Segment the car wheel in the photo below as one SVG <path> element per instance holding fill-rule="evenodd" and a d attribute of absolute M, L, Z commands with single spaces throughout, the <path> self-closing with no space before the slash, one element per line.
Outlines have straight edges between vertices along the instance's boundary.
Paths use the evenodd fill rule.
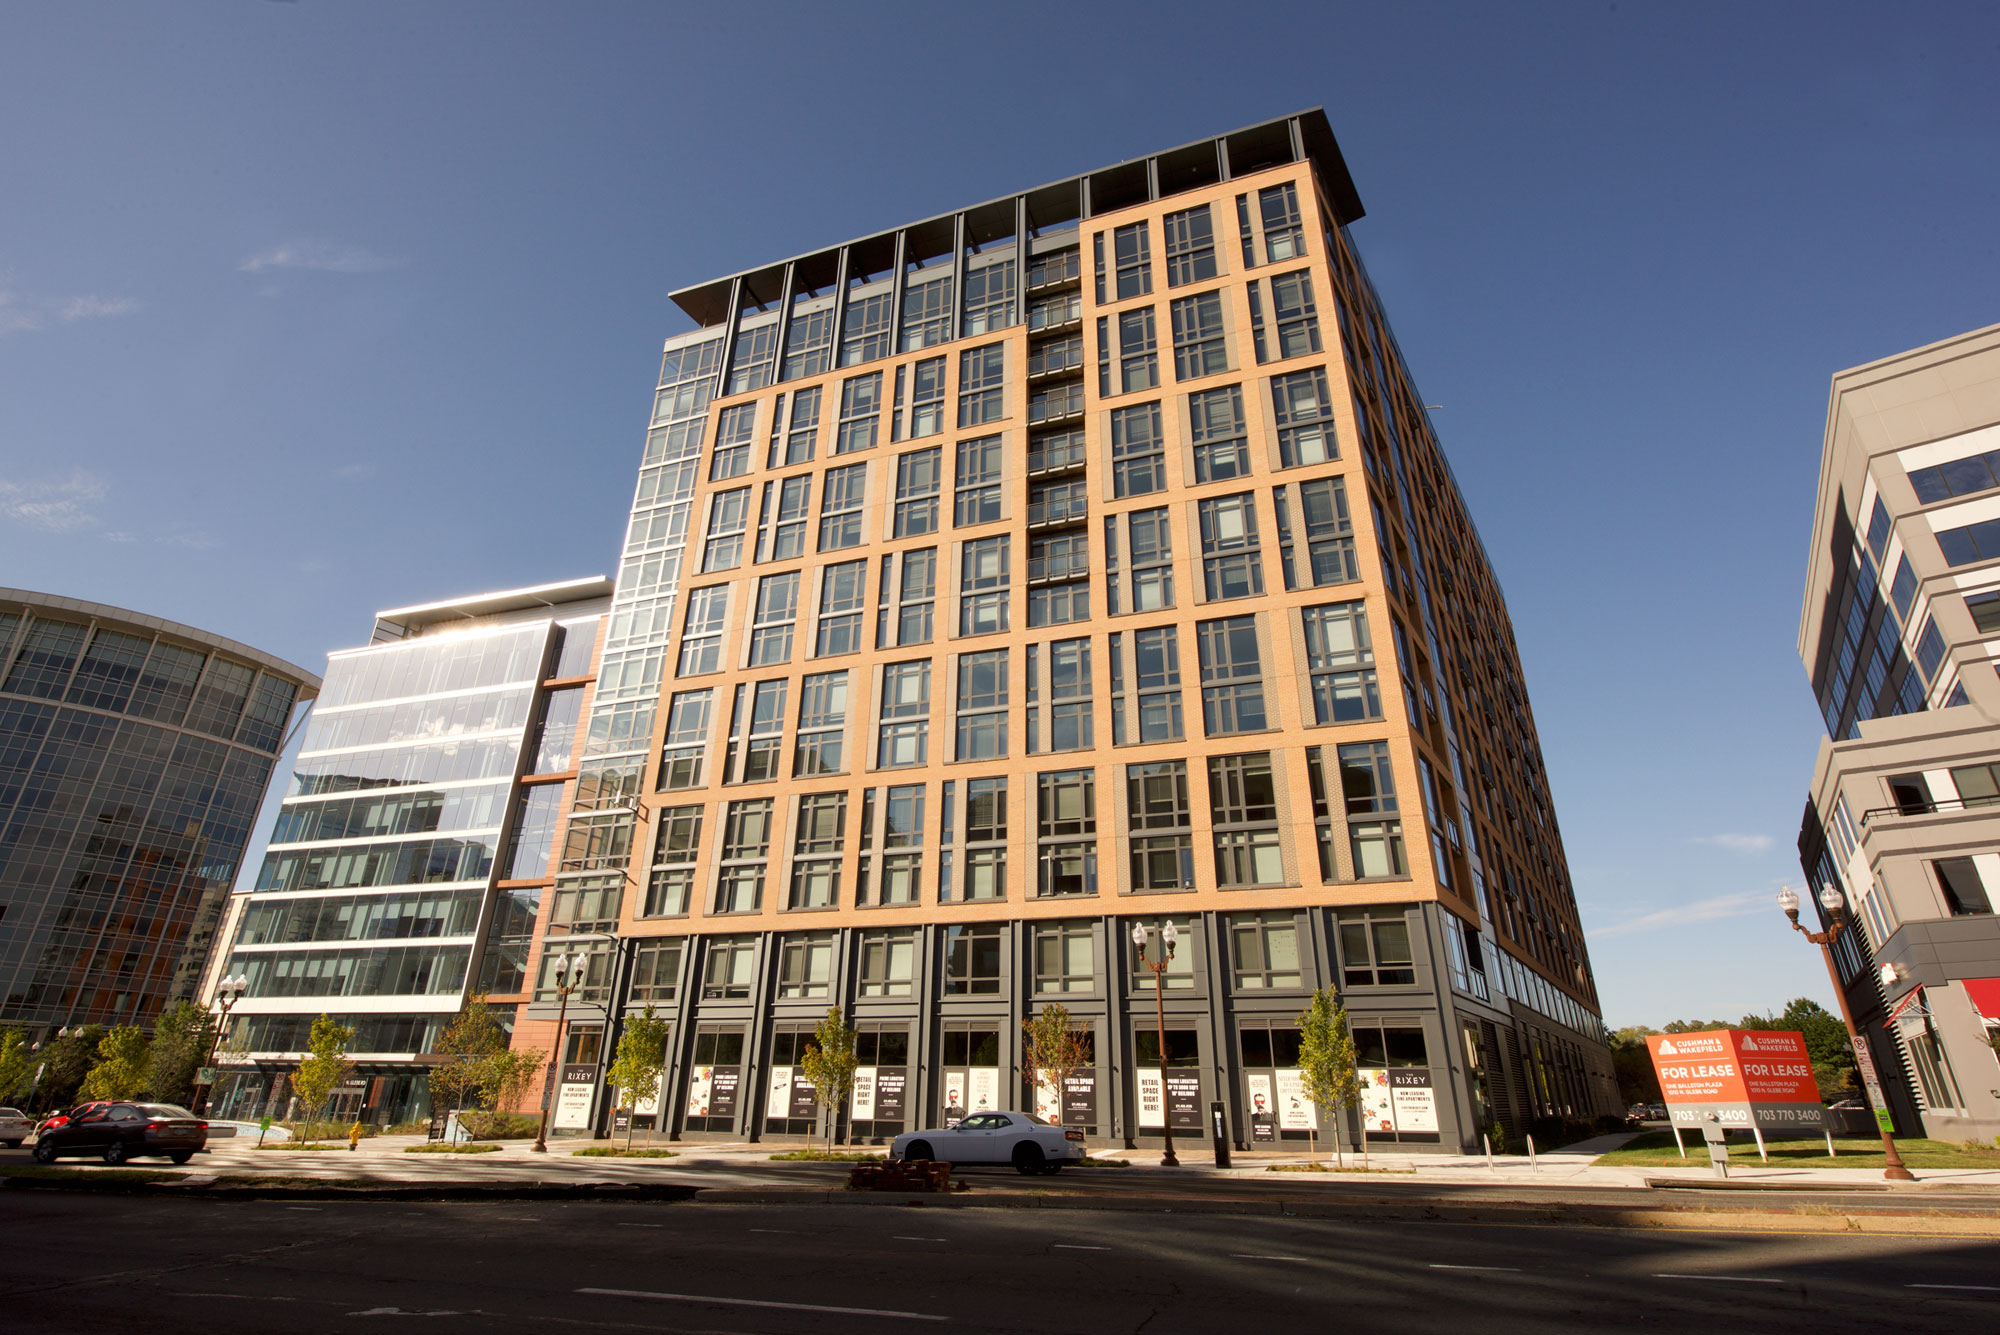
<path fill-rule="evenodd" d="M 58 1149 L 55 1143 L 48 1141 L 38 1141 L 32 1152 L 32 1156 L 37 1163 L 46 1164 L 54 1162 L 58 1154 Z"/>
<path fill-rule="evenodd" d="M 1013 1156 L 1013 1165 L 1021 1175 L 1039 1175 L 1047 1170 L 1046 1156 L 1040 1147 L 1032 1143 L 1024 1143 L 1016 1147 Z"/>
<path fill-rule="evenodd" d="M 13 1139 L 5 1142 L 8 1148 L 18 1149 L 24 1143 L 22 1139 Z"/>
<path fill-rule="evenodd" d="M 1042 1169 L 1043 1175 L 1052 1176 L 1057 1175 L 1062 1170 L 1063 1166 L 1061 1161 L 1051 1160 Z"/>
<path fill-rule="evenodd" d="M 175 1151 L 168 1156 L 175 1165 L 185 1165 L 193 1158 L 193 1151 Z"/>
<path fill-rule="evenodd" d="M 932 1147 L 928 1141 L 919 1140 L 911 1143 L 906 1149 L 903 1156 L 904 1161 L 911 1162 L 930 1161 L 933 1157 Z"/>
<path fill-rule="evenodd" d="M 105 1147 L 102 1156 L 104 1163 L 116 1165 L 125 1162 L 128 1156 L 127 1146 L 122 1142 L 114 1141 Z"/>

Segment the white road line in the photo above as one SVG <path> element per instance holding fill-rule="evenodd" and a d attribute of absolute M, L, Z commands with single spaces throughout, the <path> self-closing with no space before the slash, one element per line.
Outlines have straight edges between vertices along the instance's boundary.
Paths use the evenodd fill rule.
<path fill-rule="evenodd" d="M 1711 1281 L 1720 1282 L 1782 1284 L 1787 1281 L 1772 1278 L 1740 1277 L 1706 1274 L 1698 1274 L 1663 1272 L 1656 1272 L 1652 1277 Z"/>
<path fill-rule="evenodd" d="M 754 1233 L 773 1234 L 795 1235 L 800 1231 L 790 1230 L 769 1229 L 761 1228 L 752 1228 L 747 1231 Z"/>
<path fill-rule="evenodd" d="M 322 1207 L 311 1207 L 287 1206 L 288 1210 L 312 1212 L 320 1212 Z"/>
<path fill-rule="evenodd" d="M 1111 1249 L 1105 1246 L 1098 1246 L 1074 1244 L 1052 1244 L 1052 1248 L 1059 1249 L 1105 1251 Z"/>
<path fill-rule="evenodd" d="M 1437 1263 L 1431 1263 L 1428 1268 L 1471 1271 L 1483 1271 L 1521 1273 L 1520 1268 L 1513 1267 L 1484 1266 Z"/>
<path fill-rule="evenodd" d="M 950 1239 L 943 1237 L 926 1237 L 910 1235 L 893 1235 L 893 1240 L 923 1241 L 930 1242 L 946 1242 Z"/>
<path fill-rule="evenodd" d="M 1290 1262 L 1304 1262 L 1311 1258 L 1291 1256 L 1252 1254 L 1229 1254 L 1234 1259 L 1257 1259 Z"/>
<path fill-rule="evenodd" d="M 1991 1292 L 2000 1292 L 2000 1287 L 1993 1286 L 1962 1284 L 1936 1284 L 1914 1283 L 1905 1286 L 1914 1289 L 1949 1290 Z"/>
<path fill-rule="evenodd" d="M 701 1304 L 752 1307 L 756 1308 L 819 1312 L 844 1315 L 870 1316 L 943 1322 L 949 1320 L 945 1316 L 884 1309 L 870 1309 L 758 1300 L 752 1300 L 608 1288 L 585 1287 L 575 1291 L 584 1294 L 628 1297 Z"/>
<path fill-rule="evenodd" d="M 644 1223 L 620 1222 L 615 1226 L 624 1227 L 633 1227 L 654 1229 L 663 1228 L 664 1224 L 654 1223 Z"/>

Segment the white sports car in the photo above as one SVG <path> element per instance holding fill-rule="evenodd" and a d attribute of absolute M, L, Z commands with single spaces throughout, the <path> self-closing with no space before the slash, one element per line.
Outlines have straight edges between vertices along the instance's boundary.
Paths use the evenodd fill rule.
<path fill-rule="evenodd" d="M 1080 1161 L 1086 1156 L 1083 1131 L 1048 1125 L 1020 1112 L 984 1112 L 968 1115 L 952 1128 L 916 1131 L 894 1138 L 890 1157 L 908 1161 L 934 1160 L 959 1165 L 982 1164 L 1012 1165 L 1023 1175 L 1058 1173 L 1064 1163 Z"/>

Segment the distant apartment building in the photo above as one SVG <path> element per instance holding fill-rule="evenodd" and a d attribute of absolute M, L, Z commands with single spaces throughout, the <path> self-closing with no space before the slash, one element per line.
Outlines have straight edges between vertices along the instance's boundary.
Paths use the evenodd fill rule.
<path fill-rule="evenodd" d="M 667 341 L 577 778 L 539 915 L 534 988 L 514 1030 L 517 1046 L 557 1047 L 555 960 L 582 961 L 559 1049 L 558 1130 L 603 1128 L 615 1099 L 602 1080 L 624 1015 L 649 1005 L 672 1022 L 668 1072 L 659 1089 L 627 1092 L 641 1120 L 677 1137 L 796 1137 L 816 1125 L 797 1067 L 813 1024 L 834 1004 L 859 1028 L 862 1076 L 838 1132 L 870 1142 L 983 1107 L 1054 1106 L 1024 1080 L 1021 1021 L 1057 1001 L 1088 1031 L 1095 1055 L 1061 1095 L 1068 1124 L 1130 1145 L 1199 1132 L 1218 1101 L 1238 1142 L 1304 1141 L 1317 1118 L 1297 1095 L 1299 1013 L 1315 987 L 1340 987 L 1371 1084 L 1367 1134 L 1377 1145 L 1476 1147 L 1485 1128 L 1611 1111 L 1618 1100 L 1575 899 L 1504 597 L 1349 234 L 1362 209 L 1325 116 L 1313 110 L 684 289 L 674 299 L 699 328 Z M 1180 944 L 1162 977 L 1139 964 L 1130 934 L 1174 924 Z"/>
<path fill-rule="evenodd" d="M 1833 382 L 1798 645 L 1829 733 L 1819 752 L 1799 842 L 1802 865 L 1814 888 L 1837 884 L 1847 896 L 1856 925 L 1835 947 L 1836 964 L 1902 1132 L 1953 1140 L 1991 1138 L 2000 1131 L 2000 918 L 2000 684 L 1994 673 L 2000 654 L 2000 325 L 1838 373 Z"/>
<path fill-rule="evenodd" d="M 351 1027 L 354 1072 L 333 1112 L 393 1124 L 429 1113 L 428 1069 L 439 1036 L 471 994 L 488 993 L 504 1026 L 526 998 L 525 974 L 558 820 L 566 808 L 611 580 L 599 577 L 379 612 L 366 646 L 333 653 L 262 863 L 238 888 L 215 978 L 242 976 L 249 986 L 231 1016 L 223 1071 L 210 1106 L 220 1116 L 284 1115 L 289 1078 L 321 1013 Z"/>
<path fill-rule="evenodd" d="M 171 1003 L 195 998 L 243 854 L 296 707 L 320 685 L 314 674 L 232 640 L 146 614 L 55 595 L 0 588 L 0 1025 L 22 1028 L 35 1042 L 66 1025 L 151 1025 Z"/>

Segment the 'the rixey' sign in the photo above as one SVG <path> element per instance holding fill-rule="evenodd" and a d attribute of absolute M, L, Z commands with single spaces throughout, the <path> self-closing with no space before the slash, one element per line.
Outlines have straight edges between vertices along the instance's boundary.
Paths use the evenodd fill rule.
<path fill-rule="evenodd" d="M 1646 1040 L 1672 1122 L 1693 1127 L 1713 1116 L 1725 1127 L 1773 1129 L 1816 1129 L 1822 1126 L 1824 1110 L 1802 1034 L 1795 1031 L 1712 1030 L 1693 1033 L 1652 1035 Z"/>

